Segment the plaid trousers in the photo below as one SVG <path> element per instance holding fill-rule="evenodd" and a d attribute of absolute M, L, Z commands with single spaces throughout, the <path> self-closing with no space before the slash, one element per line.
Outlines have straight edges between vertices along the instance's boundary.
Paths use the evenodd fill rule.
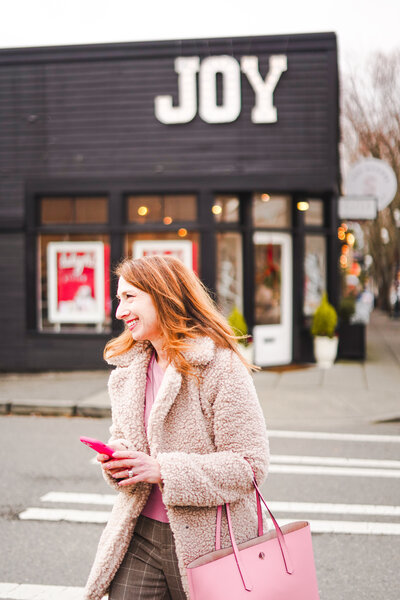
<path fill-rule="evenodd" d="M 186 600 L 186 595 L 183 589 L 178 564 L 173 536 L 169 524 L 150 519 L 141 515 L 138 519 L 133 536 L 124 558 L 118 570 L 111 583 L 109 591 L 109 600 Z"/>

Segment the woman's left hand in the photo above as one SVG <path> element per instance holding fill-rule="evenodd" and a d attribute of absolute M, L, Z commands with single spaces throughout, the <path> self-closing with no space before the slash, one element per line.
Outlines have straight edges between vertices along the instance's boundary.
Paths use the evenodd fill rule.
<path fill-rule="evenodd" d="M 131 485 L 140 482 L 144 482 L 156 484 L 161 483 L 161 476 L 159 463 L 152 457 L 142 452 L 126 450 L 128 451 L 116 451 L 113 455 L 112 459 L 102 466 L 110 475 L 116 479 L 121 479 L 118 485 L 123 486 Z"/>

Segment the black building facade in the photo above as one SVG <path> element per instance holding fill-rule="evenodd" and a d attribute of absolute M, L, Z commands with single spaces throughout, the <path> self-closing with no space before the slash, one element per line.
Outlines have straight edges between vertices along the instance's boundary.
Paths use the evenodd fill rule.
<path fill-rule="evenodd" d="M 302 35 L 167 41 L 163 42 L 0 50 L 0 325 L 3 342 L 0 348 L 0 369 L 8 371 L 101 368 L 104 342 L 121 330 L 113 315 L 116 284 L 109 269 L 123 257 L 162 251 L 180 256 L 197 271 L 227 316 L 235 307 L 243 313 L 254 338 L 255 361 L 262 366 L 312 360 L 309 320 L 325 288 L 334 304 L 338 295 L 337 201 L 340 182 L 338 151 L 338 84 L 336 36 L 332 33 Z"/>

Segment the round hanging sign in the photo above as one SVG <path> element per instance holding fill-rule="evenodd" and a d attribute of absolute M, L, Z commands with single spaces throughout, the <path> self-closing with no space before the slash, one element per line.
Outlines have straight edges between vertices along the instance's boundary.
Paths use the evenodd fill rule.
<path fill-rule="evenodd" d="M 374 158 L 363 158 L 351 167 L 346 179 L 346 194 L 351 195 L 371 195 L 377 197 L 378 210 L 382 210 L 388 206 L 394 198 L 397 191 L 397 179 L 395 173 L 388 163 L 382 160 Z"/>

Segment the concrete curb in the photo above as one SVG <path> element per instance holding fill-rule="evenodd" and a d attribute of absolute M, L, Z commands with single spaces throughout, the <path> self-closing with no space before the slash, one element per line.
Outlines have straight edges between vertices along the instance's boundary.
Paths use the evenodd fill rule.
<path fill-rule="evenodd" d="M 27 415 L 50 416 L 106 418 L 111 417 L 111 409 L 109 406 L 89 405 L 84 402 L 80 403 L 75 403 L 64 400 L 36 400 L 0 401 L 0 415 L 16 415 L 20 416 Z"/>

